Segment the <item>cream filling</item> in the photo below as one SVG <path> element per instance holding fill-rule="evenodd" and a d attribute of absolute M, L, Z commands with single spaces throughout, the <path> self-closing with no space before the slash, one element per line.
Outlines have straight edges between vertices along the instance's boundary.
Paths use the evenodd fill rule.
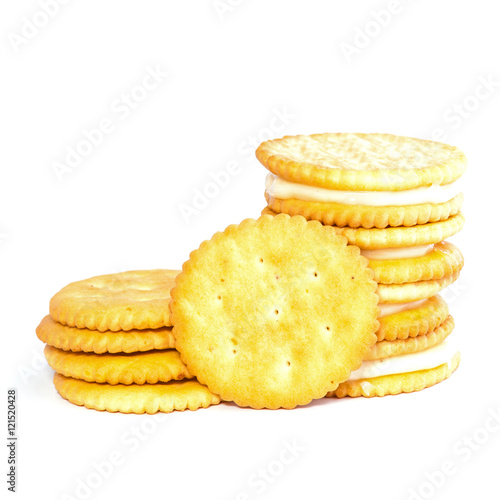
<path fill-rule="evenodd" d="M 400 303 L 383 303 L 377 304 L 381 311 L 379 317 L 379 318 L 390 315 L 395 314 L 400 312 L 417 308 L 421 306 L 425 303 L 427 299 L 422 299 L 422 300 Z"/>
<path fill-rule="evenodd" d="M 434 248 L 433 243 L 428 245 L 420 245 L 397 248 L 388 248 L 365 250 L 361 250 L 361 254 L 371 260 L 386 260 L 415 258 L 424 256 L 431 252 Z"/>
<path fill-rule="evenodd" d="M 369 379 L 382 376 L 407 373 L 435 368 L 446 363 L 451 363 L 453 357 L 458 351 L 457 347 L 446 338 L 444 341 L 434 346 L 419 352 L 400 355 L 378 360 L 364 361 L 359 369 L 351 373 L 349 380 Z"/>
<path fill-rule="evenodd" d="M 339 203 L 349 205 L 378 206 L 400 206 L 415 205 L 427 203 L 437 204 L 444 203 L 452 199 L 460 193 L 460 189 L 456 182 L 445 185 L 434 184 L 429 186 L 401 191 L 352 191 L 334 190 L 290 182 L 280 178 L 270 172 L 266 179 L 266 192 L 272 197 L 283 200 L 294 199 L 305 201 L 331 203 Z"/>

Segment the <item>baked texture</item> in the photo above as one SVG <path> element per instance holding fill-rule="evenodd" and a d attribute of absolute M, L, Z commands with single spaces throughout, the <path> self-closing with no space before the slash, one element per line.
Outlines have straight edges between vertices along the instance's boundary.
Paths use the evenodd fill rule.
<path fill-rule="evenodd" d="M 377 291 L 379 295 L 381 303 L 399 303 L 416 301 L 429 298 L 435 295 L 440 291 L 455 282 L 458 278 L 460 273 L 458 272 L 440 279 L 414 282 L 415 283 L 391 284 L 379 284 Z"/>
<path fill-rule="evenodd" d="M 436 345 L 441 342 L 453 331 L 454 323 L 452 316 L 448 316 L 441 326 L 426 334 L 415 337 L 411 337 L 404 340 L 400 339 L 389 341 L 380 341 L 375 344 L 365 359 L 366 360 L 374 360 L 387 358 L 393 356 L 408 354 L 421 351 Z"/>
<path fill-rule="evenodd" d="M 96 354 L 68 352 L 46 345 L 44 353 L 48 363 L 54 371 L 65 376 L 90 382 L 105 383 L 113 385 L 120 384 L 154 384 L 158 382 L 168 382 L 172 380 L 181 380 L 187 378 L 192 378 L 176 350 L 160 350 L 129 354 Z"/>
<path fill-rule="evenodd" d="M 164 327 L 155 329 L 120 331 L 114 332 L 109 331 L 101 332 L 84 328 L 69 327 L 56 322 L 47 314 L 35 330 L 39 339 L 47 344 L 66 351 L 102 353 L 122 353 L 142 352 L 157 349 L 170 349 L 175 347 L 175 340 L 171 328 Z"/>
<path fill-rule="evenodd" d="M 378 309 L 375 283 L 365 258 L 361 256 L 357 247 L 347 245 L 347 240 L 332 229 L 317 222 L 308 222 L 302 217 L 279 216 L 245 220 L 239 225 L 230 226 L 222 233 L 217 233 L 193 252 L 177 279 L 170 304 L 177 348 L 189 371 L 223 399 L 254 408 L 292 408 L 322 397 L 348 377 L 351 371 L 358 368 L 376 338 Z"/>
<path fill-rule="evenodd" d="M 270 171 L 281 178 L 293 182 L 331 189 L 362 191 L 399 191 L 437 184 L 442 185 L 452 183 L 462 175 L 467 165 L 466 156 L 457 148 L 446 144 L 420 139 L 377 133 L 370 134 L 356 133 L 325 133 L 321 134 L 289 136 L 264 142 L 257 148 L 256 155 L 259 161 Z"/>
<path fill-rule="evenodd" d="M 428 203 L 415 205 L 395 206 L 368 206 L 306 201 L 294 199 L 281 199 L 275 198 L 266 193 L 265 195 L 269 208 L 276 213 L 285 213 L 291 215 L 301 215 L 309 220 L 317 220 L 326 225 L 334 225 L 338 227 L 363 228 L 367 229 L 393 227 L 406 227 L 441 221 L 445 220 L 459 212 L 463 204 L 464 198 L 463 194 L 459 194 L 447 202 L 436 204 Z"/>
<path fill-rule="evenodd" d="M 69 284 L 57 293 L 50 301 L 50 315 L 56 321 L 64 325 L 103 331 L 126 331 L 134 329 L 154 329 L 170 325 L 169 320 L 168 303 L 170 299 L 170 290 L 179 271 L 158 269 L 154 270 L 129 271 L 120 273 L 98 276 Z"/>
<path fill-rule="evenodd" d="M 408 227 L 387 227 L 382 229 L 374 228 L 369 229 L 344 227 L 334 229 L 337 233 L 346 236 L 350 244 L 358 246 L 363 250 L 370 250 L 384 248 L 396 248 L 421 245 L 434 244 L 442 241 L 452 236 L 460 231 L 463 227 L 465 219 L 461 211 L 459 213 L 443 221 L 429 223 Z M 267 207 L 262 210 L 262 215 L 277 215 L 277 213 Z"/>
<path fill-rule="evenodd" d="M 187 409 L 195 410 L 220 403 L 220 398 L 212 393 L 204 386 L 193 380 L 176 382 L 136 385 L 138 384 L 126 385 L 121 384 L 115 385 L 94 383 L 70 378 L 57 373 L 54 376 L 54 385 L 61 396 L 75 405 L 84 406 L 88 408 L 102 411 L 141 414 L 145 413 L 152 414 L 159 412 L 183 411 Z"/>
<path fill-rule="evenodd" d="M 361 379 L 342 383 L 338 388 L 327 395 L 327 397 L 335 397 L 342 398 L 347 396 L 354 397 L 379 397 L 419 391 L 432 386 L 450 377 L 457 368 L 460 362 L 460 353 L 457 352 L 449 364 L 445 363 L 435 368 L 401 374 L 390 375 L 367 379 Z"/>
<path fill-rule="evenodd" d="M 384 340 L 391 341 L 398 339 L 406 339 L 410 337 L 416 337 L 420 335 L 424 335 L 436 329 L 445 321 L 449 314 L 448 306 L 443 298 L 438 295 L 434 295 L 428 299 L 419 307 L 381 317 L 379 317 L 379 329 L 377 332 L 377 340 L 380 341 Z"/>
<path fill-rule="evenodd" d="M 374 270 L 374 277 L 377 282 L 381 284 L 398 284 L 440 279 L 460 272 L 464 264 L 463 256 L 458 247 L 448 242 L 441 242 L 434 245 L 434 249 L 429 253 L 423 256 L 419 257 L 403 259 L 381 260 L 370 260 L 369 264 L 370 268 Z"/>

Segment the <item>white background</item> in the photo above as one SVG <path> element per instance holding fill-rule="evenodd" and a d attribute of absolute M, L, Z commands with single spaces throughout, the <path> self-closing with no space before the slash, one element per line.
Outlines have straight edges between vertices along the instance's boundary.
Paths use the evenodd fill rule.
<path fill-rule="evenodd" d="M 69 1 L 41 28 L 25 28 L 41 9 L 35 0 L 3 2 L 0 16 L 1 46 L 0 212 L 3 362 L 5 386 L 18 388 L 18 498 L 66 499 L 85 497 L 76 485 L 92 477 L 89 498 L 198 498 L 232 500 L 245 492 L 249 498 L 438 499 L 498 498 L 499 430 L 481 431 L 490 412 L 500 412 L 498 364 L 498 214 L 500 85 L 498 12 L 494 1 L 402 0 L 388 21 L 381 12 L 396 4 L 388 1 L 222 1 L 219 13 L 211 1 Z M 153 417 L 103 413 L 73 406 L 60 398 L 52 385 L 52 372 L 40 357 L 43 347 L 35 335 L 35 327 L 48 310 L 49 298 L 67 283 L 95 275 L 139 268 L 179 268 L 200 242 L 230 224 L 258 215 L 264 206 L 263 187 L 266 172 L 251 153 L 263 138 L 328 131 L 388 132 L 425 138 L 444 132 L 444 141 L 461 147 L 470 159 L 465 181 L 467 227 L 453 240 L 465 254 L 466 266 L 458 284 L 445 294 L 458 325 L 453 335 L 460 340 L 463 362 L 450 380 L 420 393 L 375 399 L 323 400 L 293 411 L 256 411 L 225 404 L 205 410 L 167 415 L 159 423 Z M 73 170 L 58 178 L 52 166 L 104 119 L 112 121 L 113 129 Z M 185 219 L 180 210 L 230 161 L 238 171 L 200 213 Z M 154 90 L 132 90 L 143 80 L 149 66 L 170 73 Z M 119 453 L 122 461 L 100 482 L 95 465 Z M 281 467 L 277 462 L 287 440 L 301 448 L 295 460 Z M 365 29 L 371 33 L 364 46 L 347 58 L 341 44 L 361 44 Z M 132 91 L 143 100 L 127 111 L 118 101 Z M 271 482 L 255 483 L 255 474 L 271 466 Z M 443 479 L 436 471 L 449 461 L 455 473 Z M 272 119 L 279 113 L 291 115 L 285 124 Z M 431 485 L 428 474 L 441 477 L 439 487 Z M 130 437 L 142 425 L 141 438 Z M 489 91 L 480 82 L 494 81 Z"/>

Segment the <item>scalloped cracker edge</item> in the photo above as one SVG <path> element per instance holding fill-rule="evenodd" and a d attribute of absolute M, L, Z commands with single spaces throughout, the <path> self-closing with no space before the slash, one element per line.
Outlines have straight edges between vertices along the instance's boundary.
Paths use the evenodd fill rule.
<path fill-rule="evenodd" d="M 37 327 L 36 332 L 39 339 L 47 344 L 65 351 L 103 353 L 126 353 L 175 348 L 175 339 L 172 332 L 172 328 L 165 327 L 156 329 L 136 330 L 112 332 L 102 332 L 65 326 L 54 321 L 48 314 Z"/>
<path fill-rule="evenodd" d="M 119 385 L 100 384 L 73 379 L 57 373 L 54 376 L 54 384 L 61 397 L 76 405 L 101 411 L 142 414 L 146 413 L 151 414 L 162 412 L 168 413 L 174 411 L 194 410 L 218 404 L 221 399 L 216 395 L 211 393 L 207 388 L 196 381 L 186 381 L 139 385 L 135 384 L 129 385 Z"/>

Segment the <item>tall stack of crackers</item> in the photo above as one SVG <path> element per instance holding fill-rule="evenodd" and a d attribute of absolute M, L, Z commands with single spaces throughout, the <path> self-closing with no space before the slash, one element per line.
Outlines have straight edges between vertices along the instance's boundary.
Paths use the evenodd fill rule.
<path fill-rule="evenodd" d="M 286 137 L 261 143 L 256 153 L 258 160 L 270 171 L 266 181 L 266 207 L 262 213 L 297 215 L 333 227 L 367 258 L 378 286 L 380 314 L 377 341 L 360 369 L 352 373 L 350 379 L 328 394 L 334 396 L 381 396 L 421 390 L 449 377 L 459 364 L 460 356 L 453 340 L 448 338 L 454 327 L 454 322 L 445 301 L 438 293 L 457 280 L 464 263 L 462 254 L 456 246 L 446 240 L 462 229 L 465 220 L 462 213 L 463 196 L 457 182 L 466 168 L 466 158 L 458 148 L 441 143 L 386 134 L 339 134 Z"/>
<path fill-rule="evenodd" d="M 50 314 L 43 318 L 36 331 L 38 338 L 46 343 L 44 353 L 49 365 L 55 370 L 54 381 L 55 387 L 62 397 L 75 404 L 98 410 L 127 413 L 153 413 L 188 409 L 193 410 L 219 403 L 220 398 L 198 383 L 190 373 L 175 349 L 175 342 L 169 317 L 168 304 L 172 286 L 179 271 L 164 270 L 132 271 L 100 276 L 68 284 L 50 300 Z"/>

